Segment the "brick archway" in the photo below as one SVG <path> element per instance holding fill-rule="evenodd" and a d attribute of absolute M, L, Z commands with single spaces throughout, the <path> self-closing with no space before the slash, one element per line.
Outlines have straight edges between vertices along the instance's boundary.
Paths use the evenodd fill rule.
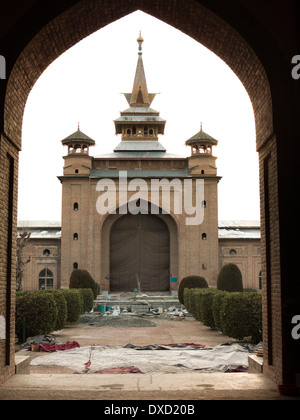
<path fill-rule="evenodd" d="M 119 0 L 71 0 L 66 2 L 53 2 L 53 7 L 43 13 L 40 25 L 34 22 L 33 29 L 26 30 L 20 24 L 19 43 L 15 50 L 19 49 L 20 55 L 12 56 L 7 73 L 8 79 L 0 111 L 1 139 L 1 163 L 0 174 L 3 187 L 1 191 L 2 249 L 4 267 L 1 273 L 5 287 L 4 293 L 6 302 L 7 332 L 14 337 L 13 312 L 8 309 L 14 305 L 14 286 L 11 281 L 15 269 L 16 205 L 18 153 L 21 148 L 22 121 L 25 104 L 30 91 L 41 74 L 57 57 L 85 37 L 108 24 L 138 9 L 150 14 L 175 27 L 201 43 L 223 59 L 239 78 L 250 96 L 255 116 L 257 141 L 257 146 L 260 156 L 261 205 L 262 223 L 262 262 L 264 309 L 265 372 L 278 383 L 295 383 L 295 372 L 300 370 L 297 354 L 300 346 L 291 341 L 290 332 L 284 328 L 290 324 L 291 315 L 299 306 L 299 287 L 292 282 L 292 270 L 288 263 L 290 256 L 286 247 L 291 237 L 288 232 L 292 217 L 297 215 L 294 197 L 290 197 L 288 187 L 295 173 L 292 163 L 285 171 L 285 163 L 292 143 L 287 145 L 286 140 L 297 133 L 296 115 L 297 107 L 290 106 L 280 107 L 280 100 L 287 104 L 293 98 L 291 82 L 281 83 L 277 78 L 287 69 L 286 58 L 265 30 L 254 19 L 250 10 L 240 5 L 232 14 L 217 1 L 187 0 L 183 2 L 144 0 L 133 0 L 126 2 Z M 0 365 L 0 373 L 12 372 L 13 342 L 7 337 L 5 344 L 0 346 L 1 359 L 5 359 L 4 368 Z M 261 30 L 257 36 L 264 35 L 263 42 L 255 41 L 253 33 L 256 29 Z M 279 67 L 274 70 L 273 58 L 278 58 Z M 35 6 L 27 12 L 34 16 Z M 41 6 L 37 5 L 35 13 L 41 12 Z M 28 1 L 28 7 L 35 3 Z"/>

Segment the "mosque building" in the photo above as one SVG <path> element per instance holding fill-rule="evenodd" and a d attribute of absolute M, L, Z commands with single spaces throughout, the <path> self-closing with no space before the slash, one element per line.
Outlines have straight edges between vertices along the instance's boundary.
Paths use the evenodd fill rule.
<path fill-rule="evenodd" d="M 133 292 L 165 292 L 176 293 L 180 279 L 190 275 L 202 275 L 212 287 L 216 286 L 218 274 L 222 266 L 230 262 L 237 264 L 243 273 L 244 289 L 260 289 L 261 251 L 259 222 L 219 222 L 218 217 L 218 183 L 222 181 L 217 171 L 214 149 L 219 142 L 204 132 L 201 124 L 199 132 L 185 142 L 190 148 L 190 156 L 182 157 L 167 153 L 159 138 L 164 135 L 166 122 L 152 106 L 156 94 L 148 92 L 143 61 L 143 39 L 141 34 L 138 38 L 138 61 L 132 91 L 124 94 L 129 105 L 114 122 L 116 136 L 120 135 L 120 142 L 110 154 L 93 157 L 89 150 L 97 143 L 81 131 L 79 125 L 77 131 L 62 141 L 67 150 L 64 160 L 63 175 L 58 177 L 62 185 L 62 222 L 19 222 L 19 232 L 27 231 L 32 234 L 24 250 L 24 260 L 30 261 L 25 265 L 23 290 L 68 288 L 70 276 L 74 269 L 85 268 L 100 285 L 102 293 Z"/>

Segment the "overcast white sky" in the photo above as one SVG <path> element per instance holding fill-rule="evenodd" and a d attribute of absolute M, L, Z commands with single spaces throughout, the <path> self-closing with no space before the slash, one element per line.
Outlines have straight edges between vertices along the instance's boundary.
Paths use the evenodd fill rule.
<path fill-rule="evenodd" d="M 23 150 L 20 155 L 19 220 L 61 220 L 61 185 L 56 176 L 62 175 L 64 148 L 61 144 L 61 140 L 76 131 L 79 121 L 81 130 L 96 141 L 96 146 L 90 150 L 93 156 L 111 152 L 121 139 L 115 135 L 113 122 L 128 105 L 122 93 L 131 92 L 138 58 L 138 45 L 136 41 L 140 30 L 145 41 L 143 45 L 143 57 L 149 93 L 159 93 L 151 107 L 160 112 L 161 117 L 167 120 L 165 135 L 159 139 L 169 153 L 188 156 L 191 150 L 185 146 L 185 141 L 198 132 L 202 121 L 204 131 L 220 141 L 214 152 L 217 157 L 218 174 L 223 177 L 219 184 L 219 220 L 259 220 L 259 193 L 258 156 L 255 145 L 255 126 L 252 106 L 248 95 L 240 81 L 226 64 L 203 46 L 176 29 L 142 12 L 136 12 L 94 33 L 76 45 L 56 60 L 40 77 L 29 96 L 25 110 L 23 124 Z"/>

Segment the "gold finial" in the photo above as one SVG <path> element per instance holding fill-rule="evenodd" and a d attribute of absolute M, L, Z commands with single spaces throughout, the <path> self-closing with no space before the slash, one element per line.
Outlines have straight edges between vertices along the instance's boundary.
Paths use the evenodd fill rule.
<path fill-rule="evenodd" d="M 145 41 L 144 40 L 142 36 L 141 35 L 141 31 L 140 29 L 139 36 L 137 39 L 138 40 L 136 41 L 140 43 L 141 41 L 141 43 Z"/>
<path fill-rule="evenodd" d="M 142 44 L 144 41 L 144 40 L 141 35 L 141 31 L 140 30 L 140 34 L 138 38 L 137 37 L 137 41 L 139 45 L 139 54 L 141 57 L 142 53 Z"/>

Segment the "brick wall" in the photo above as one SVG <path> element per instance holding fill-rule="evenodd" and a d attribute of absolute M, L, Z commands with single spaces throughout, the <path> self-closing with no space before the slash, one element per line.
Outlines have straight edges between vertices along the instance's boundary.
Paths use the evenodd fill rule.
<path fill-rule="evenodd" d="M 18 153 L 14 145 L 2 137 L 1 139 L 0 158 L 0 233 L 1 237 L 0 246 L 0 258 L 1 262 L 0 269 L 0 314 L 5 320 L 6 327 L 4 336 L 0 340 L 0 383 L 9 377 L 14 371 L 14 339 L 15 335 L 14 330 L 15 319 L 14 317 L 15 295 L 16 245 L 17 195 Z M 10 207 L 13 203 L 13 208 Z"/>

